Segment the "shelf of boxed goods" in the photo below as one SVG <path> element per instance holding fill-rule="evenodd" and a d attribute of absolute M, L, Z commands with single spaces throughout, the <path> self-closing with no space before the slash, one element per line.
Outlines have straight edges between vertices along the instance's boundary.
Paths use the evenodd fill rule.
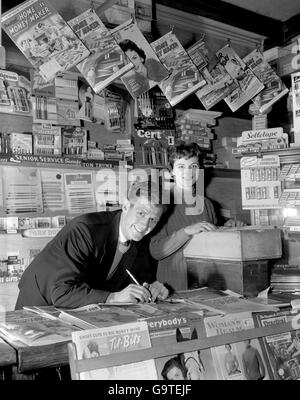
<path fill-rule="evenodd" d="M 94 160 L 73 158 L 69 157 L 46 156 L 27 154 L 8 154 L 0 153 L 0 165 L 13 166 L 37 167 L 52 168 L 56 168 L 61 167 L 71 169 L 89 169 L 94 170 L 97 168 L 114 168 L 119 166 L 132 166 L 132 163 L 129 161 L 111 160 Z"/>
<path fill-rule="evenodd" d="M 240 154 L 234 154 L 235 158 L 248 157 L 255 156 L 260 157 L 264 155 L 273 154 L 275 154 L 279 156 L 282 163 L 287 163 L 299 161 L 300 153 L 300 147 L 289 147 L 291 148 L 275 149 L 270 149 L 257 152 L 250 152 L 252 151 L 242 153 Z"/>

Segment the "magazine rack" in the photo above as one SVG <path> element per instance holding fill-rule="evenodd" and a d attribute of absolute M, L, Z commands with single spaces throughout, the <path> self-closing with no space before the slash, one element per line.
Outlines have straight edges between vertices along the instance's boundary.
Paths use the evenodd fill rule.
<path fill-rule="evenodd" d="M 72 342 L 68 344 L 69 361 L 72 380 L 80 380 L 80 373 L 93 370 L 137 362 L 152 359 L 160 358 L 166 356 L 172 356 L 181 353 L 195 351 L 243 341 L 248 339 L 252 339 L 289 332 L 300 328 L 299 326 L 295 326 L 290 322 L 280 324 L 234 332 L 227 334 L 197 339 L 180 342 L 161 343 L 159 338 L 152 339 L 152 347 L 150 348 L 123 353 L 116 353 L 90 359 L 78 359 L 77 356 L 75 344 Z"/>

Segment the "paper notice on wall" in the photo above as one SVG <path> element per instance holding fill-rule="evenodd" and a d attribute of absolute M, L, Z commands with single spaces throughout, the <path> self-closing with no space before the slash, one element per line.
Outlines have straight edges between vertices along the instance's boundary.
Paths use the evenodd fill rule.
<path fill-rule="evenodd" d="M 6 214 L 31 213 L 39 213 L 43 212 L 41 182 L 40 171 L 36 168 L 23 168 L 13 166 L 15 167 L 2 167 L 3 177 L 3 183 L 4 210 Z"/>
<path fill-rule="evenodd" d="M 280 208 L 279 204 L 279 200 L 281 192 L 281 181 L 279 180 L 280 166 L 280 160 L 278 155 L 268 155 L 261 158 L 255 156 L 253 157 L 241 157 L 241 175 L 242 197 L 242 205 L 243 209 L 248 209 L 263 208 L 267 209 L 274 208 Z"/>
<path fill-rule="evenodd" d="M 96 209 L 94 193 L 93 179 L 92 172 L 80 172 L 74 173 L 64 173 L 64 179 L 66 195 L 66 199 L 68 211 L 72 214 L 81 214 L 90 212 L 94 212 Z"/>

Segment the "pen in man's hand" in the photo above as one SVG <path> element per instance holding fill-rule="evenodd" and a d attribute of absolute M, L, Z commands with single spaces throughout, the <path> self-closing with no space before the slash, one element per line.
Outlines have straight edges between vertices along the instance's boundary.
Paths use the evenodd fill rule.
<path fill-rule="evenodd" d="M 130 271 L 127 268 L 126 271 L 127 273 L 136 285 L 143 286 L 147 289 L 150 295 L 148 299 L 150 303 L 151 301 L 152 303 L 152 296 L 150 291 L 148 287 L 145 286 L 140 284 Z"/>

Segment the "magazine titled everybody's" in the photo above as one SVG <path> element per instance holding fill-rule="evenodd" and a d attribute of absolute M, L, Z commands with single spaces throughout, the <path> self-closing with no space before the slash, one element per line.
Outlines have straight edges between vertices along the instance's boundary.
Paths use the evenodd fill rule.
<path fill-rule="evenodd" d="M 127 63 L 125 55 L 94 10 L 90 9 L 68 22 L 74 31 L 80 38 L 91 52 L 91 55 L 77 65 L 78 69 L 85 78 L 95 92 L 98 93 L 115 80 L 133 68 L 132 62 Z"/>
<path fill-rule="evenodd" d="M 169 72 L 161 62 L 148 42 L 134 21 L 130 20 L 111 31 L 111 33 L 127 57 L 128 61 L 132 62 L 135 67 L 120 78 L 134 99 L 146 92 L 164 79 L 169 75 Z"/>
<path fill-rule="evenodd" d="M 64 20 L 57 12 L 48 0 L 29 0 L 3 14 L 1 19 L 2 27 L 11 39 L 22 52 L 31 64 L 38 69 L 43 78 L 47 81 L 51 80 L 59 72 L 66 71 L 77 64 L 89 55 L 89 51 Z"/>
<path fill-rule="evenodd" d="M 172 106 L 174 106 L 186 97 L 200 88 L 205 85 L 205 81 L 178 39 L 175 34 L 169 32 L 151 44 L 152 47 L 161 61 L 171 73 L 169 77 L 162 81 L 159 86 Z"/>

